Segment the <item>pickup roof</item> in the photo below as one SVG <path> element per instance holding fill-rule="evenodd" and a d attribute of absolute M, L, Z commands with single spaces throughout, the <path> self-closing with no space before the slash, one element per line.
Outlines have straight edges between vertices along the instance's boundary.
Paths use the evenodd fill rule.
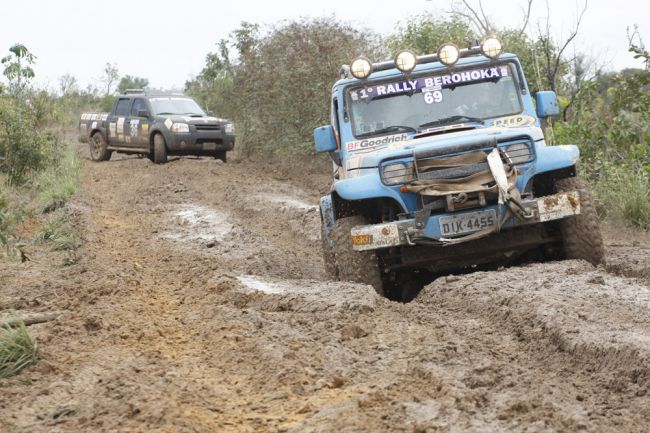
<path fill-rule="evenodd" d="M 113 151 L 130 154 L 145 154 L 156 163 L 166 163 L 168 155 L 195 155 L 212 156 L 226 162 L 226 152 L 234 148 L 235 136 L 232 122 L 207 115 L 193 99 L 181 94 L 153 94 L 142 91 L 127 91 L 125 95 L 117 96 L 110 113 L 82 113 L 79 123 L 79 142 L 89 143 L 91 159 L 95 161 L 105 161 L 110 159 Z"/>

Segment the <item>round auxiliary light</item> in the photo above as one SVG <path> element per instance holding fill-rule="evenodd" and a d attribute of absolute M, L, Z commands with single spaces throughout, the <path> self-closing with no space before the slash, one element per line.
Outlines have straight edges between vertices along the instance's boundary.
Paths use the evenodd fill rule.
<path fill-rule="evenodd" d="M 451 66 L 455 64 L 459 60 L 460 56 L 460 49 L 455 45 L 451 43 L 448 43 L 441 46 L 438 51 L 438 55 L 439 61 L 443 64 L 447 66 Z"/>
<path fill-rule="evenodd" d="M 503 45 L 501 41 L 497 38 L 492 36 L 493 37 L 489 37 L 482 42 L 480 49 L 483 54 L 487 57 L 494 59 L 498 58 L 501 54 L 503 50 Z"/>
<path fill-rule="evenodd" d="M 407 50 L 404 50 L 397 54 L 395 58 L 395 64 L 398 69 L 404 73 L 410 73 L 416 67 L 417 63 L 417 59 L 416 55 L 412 52 Z"/>
<path fill-rule="evenodd" d="M 358 79 L 364 79 L 368 77 L 372 73 L 373 69 L 372 63 L 367 58 L 363 57 L 359 57 L 353 61 L 350 67 L 350 71 L 353 76 Z"/>

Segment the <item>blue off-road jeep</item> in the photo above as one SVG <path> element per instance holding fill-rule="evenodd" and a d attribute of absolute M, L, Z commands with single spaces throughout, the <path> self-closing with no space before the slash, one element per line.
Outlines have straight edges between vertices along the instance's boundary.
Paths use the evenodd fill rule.
<path fill-rule="evenodd" d="M 579 258 L 598 264 L 604 261 L 603 243 L 588 186 L 575 175 L 580 150 L 574 145 L 546 146 L 540 120 L 559 113 L 554 92 L 538 91 L 533 102 L 518 57 L 502 53 L 502 42 L 491 36 L 479 46 L 462 50 L 451 44 L 445 44 L 433 55 L 418 56 L 404 50 L 394 60 L 374 64 L 364 57 L 342 67 L 340 80 L 332 87 L 331 124 L 314 131 L 316 151 L 331 153 L 336 175 L 330 194 L 321 199 L 323 253 L 328 273 L 336 279 L 372 284 L 378 292 L 394 298 L 404 298 L 420 276 L 451 270 L 469 269 L 486 264 L 508 264 L 532 258 Z"/>

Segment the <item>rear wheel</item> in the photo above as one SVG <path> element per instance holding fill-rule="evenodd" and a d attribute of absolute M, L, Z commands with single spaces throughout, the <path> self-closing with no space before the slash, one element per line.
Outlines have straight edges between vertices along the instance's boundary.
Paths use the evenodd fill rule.
<path fill-rule="evenodd" d="M 154 150 L 153 148 L 154 157 L 153 162 L 157 164 L 162 164 L 167 162 L 167 152 L 165 140 L 162 134 L 157 133 L 154 137 Z"/>
<path fill-rule="evenodd" d="M 92 135 L 89 145 L 90 151 L 90 156 L 93 161 L 105 161 L 111 159 L 112 151 L 107 149 L 107 143 L 104 137 L 100 132 L 97 132 Z"/>
<path fill-rule="evenodd" d="M 378 258 L 374 251 L 356 251 L 352 248 L 351 229 L 356 226 L 368 224 L 368 222 L 363 216 L 352 216 L 338 219 L 334 223 L 332 233 L 337 277 L 341 281 L 350 281 L 372 285 L 379 294 L 383 296 L 384 294 Z"/>
<path fill-rule="evenodd" d="M 564 219 L 559 222 L 562 234 L 564 251 L 566 259 L 582 259 L 588 261 L 594 265 L 605 264 L 604 247 L 597 216 L 588 184 L 584 180 L 573 177 L 557 180 L 555 185 L 558 192 L 578 191 L 580 195 L 580 214 L 574 217 Z"/>

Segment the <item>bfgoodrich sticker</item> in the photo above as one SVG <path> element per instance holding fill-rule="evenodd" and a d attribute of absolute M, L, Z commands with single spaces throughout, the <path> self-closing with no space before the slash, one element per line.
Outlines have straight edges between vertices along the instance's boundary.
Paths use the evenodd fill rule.
<path fill-rule="evenodd" d="M 399 134 L 395 135 L 359 140 L 345 143 L 349 152 L 368 151 L 376 150 L 376 149 L 396 143 L 400 143 L 408 140 L 409 138 L 408 134 Z"/>

